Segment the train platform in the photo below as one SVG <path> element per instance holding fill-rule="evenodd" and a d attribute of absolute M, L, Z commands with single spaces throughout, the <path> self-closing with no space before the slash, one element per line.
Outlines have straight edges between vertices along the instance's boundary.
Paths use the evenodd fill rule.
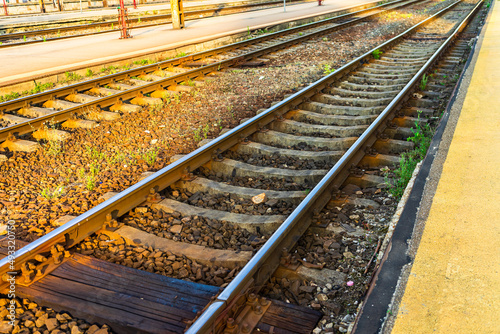
<path fill-rule="evenodd" d="M 374 2 L 363 0 L 330 0 L 320 6 L 315 2 L 309 2 L 287 6 L 286 13 L 283 8 L 274 8 L 216 17 L 186 21 L 186 28 L 181 30 L 174 30 L 170 24 L 153 27 L 131 29 L 132 39 L 119 39 L 119 34 L 115 32 L 89 36 L 1 49 L 0 56 L 3 64 L 9 64 L 0 68 L 0 87 L 13 85 L 22 82 L 30 81 L 56 73 L 61 73 L 122 59 L 128 59 L 171 49 L 178 49 L 185 46 L 197 44 L 216 39 L 287 22 L 300 20 L 327 14 L 344 9 Z"/>
<path fill-rule="evenodd" d="M 117 11 L 117 7 L 110 7 L 106 8 L 89 8 L 82 10 L 66 10 L 62 12 L 35 13 L 18 15 L 0 16 L 0 29 L 7 26 L 26 25 L 31 25 L 35 23 L 47 23 L 62 22 L 74 20 L 89 19 L 103 19 L 112 17 L 116 19 Z M 231 0 L 184 0 L 183 5 L 186 11 L 192 8 L 203 6 L 216 5 L 222 6 L 233 5 L 239 5 L 243 4 L 260 2 L 262 1 L 243 0 L 245 1 Z M 170 2 L 166 1 L 162 3 L 151 3 L 139 4 L 136 9 L 133 6 L 126 4 L 128 13 L 132 16 L 136 14 L 148 12 L 150 14 L 154 11 L 170 10 Z"/>
<path fill-rule="evenodd" d="M 500 168 L 500 108 L 500 3 L 491 1 L 492 6 L 475 48 L 474 55 L 456 93 L 454 102 L 445 113 L 446 126 L 441 134 L 439 127 L 437 135 L 442 136 L 442 143 L 431 144 L 431 155 L 426 157 L 395 231 L 391 250 L 387 253 L 375 287 L 370 293 L 357 326 L 355 333 L 426 334 L 431 333 L 500 333 Z M 385 305 L 380 300 L 388 301 Z"/>

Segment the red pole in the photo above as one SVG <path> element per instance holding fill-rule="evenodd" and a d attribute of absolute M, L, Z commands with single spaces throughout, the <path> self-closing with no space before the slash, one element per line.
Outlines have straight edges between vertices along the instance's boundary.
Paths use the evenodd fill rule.
<path fill-rule="evenodd" d="M 7 15 L 8 17 L 8 13 L 7 6 L 5 0 L 3 0 L 3 5 L 6 17 Z"/>
<path fill-rule="evenodd" d="M 133 3 L 134 9 L 137 9 L 136 2 L 136 0 L 133 0 Z M 4 0 L 4 1 L 5 1 L 6 0 Z"/>
<path fill-rule="evenodd" d="M 121 35 L 123 39 L 126 35 L 126 29 L 124 13 L 125 6 L 124 5 L 124 0 L 120 0 L 120 4 L 119 11 L 120 13 L 119 18 L 121 29 Z"/>
<path fill-rule="evenodd" d="M 118 19 L 120 26 L 121 31 L 121 35 L 120 39 L 124 39 L 129 38 L 131 37 L 128 31 L 127 21 L 126 14 L 127 16 L 127 11 L 124 4 L 124 0 L 120 0 L 120 5 L 118 8 L 118 15 L 119 13 Z"/>

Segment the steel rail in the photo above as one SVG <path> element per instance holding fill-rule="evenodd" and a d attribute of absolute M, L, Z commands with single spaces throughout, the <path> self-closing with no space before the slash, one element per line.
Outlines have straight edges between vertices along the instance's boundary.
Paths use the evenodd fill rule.
<path fill-rule="evenodd" d="M 356 141 L 328 173 L 306 197 L 292 213 L 221 293 L 217 298 L 200 316 L 186 332 L 187 334 L 208 333 L 226 308 L 234 298 L 240 295 L 250 280 L 255 279 L 255 285 L 259 285 L 268 276 L 264 275 L 260 277 L 262 268 L 271 273 L 278 267 L 279 254 L 284 247 L 290 246 L 290 242 L 296 242 L 298 238 L 297 230 L 305 231 L 315 210 L 318 210 L 317 202 L 326 203 L 322 198 L 328 197 L 333 188 L 338 188 L 343 183 L 347 176 L 346 167 L 356 165 L 365 154 L 363 149 L 372 146 L 376 140 L 376 134 L 383 130 L 387 125 L 387 120 L 395 115 L 395 111 L 419 83 L 422 77 L 438 60 L 483 4 L 484 0 L 480 0 L 474 8 L 459 25 L 401 91 L 390 103 L 369 127 Z M 435 15 L 439 15 L 455 6 L 459 3 L 456 2 Z M 403 35 L 415 29 L 414 27 L 395 38 L 399 40 Z M 382 49 L 387 46 L 388 41 L 375 49 Z M 369 55 L 365 54 L 363 58 Z"/>
<path fill-rule="evenodd" d="M 100 229 L 106 220 L 108 214 L 114 218 L 119 217 L 146 200 L 152 189 L 159 191 L 164 189 L 178 180 L 184 175 L 210 161 L 213 155 L 226 150 L 280 117 L 285 113 L 296 108 L 298 105 L 323 89 L 329 84 L 345 75 L 362 64 L 361 61 L 366 59 L 372 55 L 368 53 L 349 63 L 333 73 L 256 116 L 180 159 L 102 203 L 60 227 L 15 252 L 15 268 L 19 269 L 23 263 L 33 259 L 37 254 L 49 252 L 51 247 L 61 242 L 67 247 L 71 247 Z M 4 258 L 0 263 L 0 276 L 3 277 L 7 272 L 12 271 L 8 258 Z M 397 39 L 393 39 L 378 47 L 384 48 L 395 43 Z M 436 14 L 409 30 L 415 29 L 425 22 L 435 18 Z M 245 266 L 244 271 L 248 271 L 249 266 Z M 252 265 L 256 260 L 251 260 Z M 272 238 L 276 238 L 276 232 Z"/>
<path fill-rule="evenodd" d="M 62 27 L 5 34 L 0 34 L 0 41 L 6 41 L 16 39 L 21 39 L 25 37 L 43 37 L 44 35 L 69 31 L 101 28 L 113 25 L 119 25 L 117 20 L 100 22 Z M 200 19 L 199 15 L 214 14 L 208 17 L 218 16 L 225 12 L 237 10 L 241 13 L 243 9 L 258 7 L 276 7 L 282 5 L 282 1 L 278 0 L 262 3 L 256 3 L 225 7 L 212 8 L 196 10 L 185 12 L 186 20 L 191 20 Z M 76 37 L 80 37 L 112 32 L 120 32 L 119 28 L 96 32 L 92 32 L 81 34 L 65 36 L 29 41 L 4 44 L 0 45 L 0 48 L 10 47 L 66 39 Z M 151 16 L 129 18 L 130 23 L 144 22 L 158 20 L 167 20 L 171 19 L 171 13 L 166 14 L 156 15 Z M 131 29 L 144 28 L 156 26 L 171 23 L 171 21 L 166 21 L 159 23 L 147 24 L 131 27 Z M 315 0 L 288 0 L 294 3 L 311 2 Z"/>
<path fill-rule="evenodd" d="M 142 85 L 85 103 L 40 117 L 24 121 L 17 124 L 0 129 L 0 142 L 5 141 L 11 134 L 20 135 L 34 131 L 47 122 L 62 122 L 70 118 L 93 108 L 106 108 L 119 102 L 128 100 L 133 98 L 139 93 L 147 94 L 159 89 L 163 89 L 214 72 L 230 67 L 235 64 L 253 59 L 268 53 L 282 49 L 308 39 L 312 36 L 318 36 L 345 28 L 358 22 L 385 12 L 385 10 L 332 26 L 279 43 L 224 60 L 156 81 L 146 83 Z M 250 40 L 240 42 L 191 55 L 129 70 L 115 74 L 55 89 L 5 102 L 0 104 L 0 112 L 11 112 L 33 104 L 41 103 L 46 101 L 111 83 L 115 81 L 127 79 L 133 76 L 181 64 L 188 61 L 195 61 L 243 47 L 247 47 L 252 45 L 270 40 L 302 30 L 316 27 L 322 25 L 326 22 L 349 17 L 362 11 L 343 15 L 283 31 L 281 31 Z M 368 9 L 371 10 L 400 3 L 404 6 L 420 1 L 418 0 L 398 0 L 393 2 Z"/>

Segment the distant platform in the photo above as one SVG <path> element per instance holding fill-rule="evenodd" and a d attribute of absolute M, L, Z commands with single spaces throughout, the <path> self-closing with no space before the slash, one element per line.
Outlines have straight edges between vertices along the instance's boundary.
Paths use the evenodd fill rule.
<path fill-rule="evenodd" d="M 218 17 L 200 19 L 186 22 L 186 28 L 181 30 L 173 30 L 171 23 L 155 27 L 131 29 L 132 39 L 119 40 L 120 34 L 115 32 L 96 35 L 0 49 L 0 56 L 3 64 L 9 64 L 0 68 L 0 87 L 37 79 L 46 76 L 104 63 L 137 57 L 166 50 L 179 49 L 186 46 L 201 43 L 231 35 L 245 33 L 249 30 L 260 29 L 282 23 L 330 13 L 346 8 L 374 2 L 363 0 L 330 0 L 320 7 L 315 1 L 287 6 L 286 12 L 281 8 L 266 9 Z"/>

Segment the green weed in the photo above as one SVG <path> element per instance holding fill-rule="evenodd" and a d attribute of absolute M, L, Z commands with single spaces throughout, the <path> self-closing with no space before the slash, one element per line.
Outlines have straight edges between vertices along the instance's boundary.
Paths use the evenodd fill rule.
<path fill-rule="evenodd" d="M 376 59 L 380 59 L 380 58 L 383 53 L 384 52 L 378 49 L 377 49 L 373 51 L 372 54 L 373 58 Z"/>
<path fill-rule="evenodd" d="M 336 69 L 332 68 L 330 64 L 324 64 L 323 67 L 323 74 L 326 75 L 333 73 L 335 70 Z"/>
<path fill-rule="evenodd" d="M 64 192 L 64 186 L 60 186 L 53 190 L 48 188 L 44 188 L 41 193 L 41 196 L 47 199 L 51 199 L 60 197 Z"/>
<path fill-rule="evenodd" d="M 63 143 L 62 141 L 52 140 L 48 140 L 46 145 L 47 149 L 47 153 L 52 156 L 57 156 L 63 152 Z"/>
<path fill-rule="evenodd" d="M 30 95 L 34 94 L 39 93 L 53 87 L 54 85 L 54 83 L 50 83 L 50 82 L 48 83 L 41 84 L 37 84 L 36 83 L 35 88 L 28 92 L 27 90 L 26 92 L 27 94 L 25 95 Z M 24 91 L 23 94 L 24 96 Z"/>
<path fill-rule="evenodd" d="M 424 91 L 426 87 L 429 77 L 425 74 L 424 74 L 419 85 L 419 89 L 422 91 Z"/>
<path fill-rule="evenodd" d="M 11 92 L 10 94 L 6 94 L 6 95 L 0 97 L 0 102 L 3 102 L 15 99 L 21 96 L 21 94 L 17 92 Z"/>
<path fill-rule="evenodd" d="M 106 154 L 104 157 L 108 165 L 113 165 L 117 163 L 121 162 L 125 159 L 125 155 L 122 153 L 117 153 L 113 154 Z"/>
<path fill-rule="evenodd" d="M 432 140 L 433 130 L 427 122 L 421 127 L 420 117 L 421 111 L 419 111 L 418 117 L 415 123 L 415 127 L 412 128 L 413 136 L 407 138 L 407 140 L 413 142 L 415 145 L 413 150 L 402 154 L 398 168 L 394 172 L 395 176 L 391 185 L 386 176 L 386 182 L 389 186 L 389 192 L 396 198 L 401 198 L 416 166 L 425 156 Z"/>
<path fill-rule="evenodd" d="M 208 138 L 208 134 L 210 130 L 209 124 L 206 124 L 204 128 L 203 129 L 203 136 L 206 140 Z"/>
<path fill-rule="evenodd" d="M 227 110 L 230 114 L 232 119 L 235 119 L 235 116 L 233 111 L 233 107 L 232 105 L 228 105 L 227 108 Z"/>
<path fill-rule="evenodd" d="M 55 83 L 46 83 L 42 84 L 36 84 L 34 89 L 28 91 L 28 90 L 21 92 L 23 93 L 16 92 L 12 92 L 3 96 L 0 96 L 0 102 L 3 102 L 15 99 L 21 96 L 37 94 L 38 93 L 46 90 L 53 87 Z"/>
<path fill-rule="evenodd" d="M 133 64 L 138 65 L 146 65 L 152 63 L 154 63 L 154 61 L 149 59 L 142 59 L 140 60 L 134 61 Z"/>
<path fill-rule="evenodd" d="M 87 146 L 84 148 L 86 149 L 86 153 L 90 160 L 95 161 L 100 161 L 104 159 L 105 157 L 105 153 L 101 152 L 97 149 L 95 147 Z"/>
<path fill-rule="evenodd" d="M 86 72 L 86 77 L 90 77 L 94 75 L 93 71 L 91 69 L 87 69 Z"/>
<path fill-rule="evenodd" d="M 155 147 L 156 148 L 152 148 L 142 154 L 142 158 L 149 166 L 153 166 L 156 160 L 158 155 L 159 149 Z"/>
<path fill-rule="evenodd" d="M 88 171 L 87 171 L 83 168 L 78 169 L 78 174 L 81 180 L 85 185 L 86 189 L 90 191 L 94 189 L 97 184 L 99 169 L 100 171 L 100 166 L 96 163 L 92 163 L 90 166 Z"/>
<path fill-rule="evenodd" d="M 65 77 L 67 77 L 63 81 L 67 82 L 72 81 L 76 81 L 81 79 L 82 77 L 82 76 L 74 72 L 65 72 Z"/>
<path fill-rule="evenodd" d="M 201 133 L 200 129 L 196 129 L 195 131 L 194 129 L 193 136 L 194 140 L 197 141 L 201 141 L 202 138 L 200 133 Z"/>
<path fill-rule="evenodd" d="M 174 95 L 174 99 L 177 105 L 178 104 L 180 103 L 180 94 L 176 94 Z"/>

